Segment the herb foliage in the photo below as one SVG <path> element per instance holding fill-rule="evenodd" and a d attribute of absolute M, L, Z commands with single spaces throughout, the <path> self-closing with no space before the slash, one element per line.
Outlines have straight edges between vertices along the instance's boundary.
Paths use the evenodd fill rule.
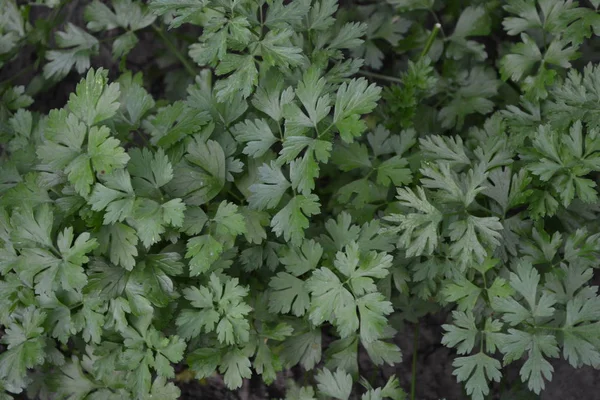
<path fill-rule="evenodd" d="M 15 84 L 19 74 L 0 82 L 0 343 L 0 399 L 23 393 L 38 399 L 177 399 L 176 366 L 188 368 L 198 380 L 219 373 L 229 389 L 236 389 L 255 373 L 270 385 L 283 370 L 297 366 L 312 373 L 302 387 L 290 381 L 286 399 L 318 398 L 404 399 L 408 396 L 397 377 L 370 383 L 357 358 L 364 350 L 374 368 L 401 363 L 403 354 L 393 339 L 429 314 L 448 313 L 441 344 L 456 349 L 453 373 L 473 400 L 482 400 L 498 389 L 510 364 L 520 360 L 520 378 L 529 391 L 539 394 L 553 375 L 552 359 L 563 358 L 574 367 L 600 367 L 600 299 L 593 281 L 600 254 L 598 182 L 600 167 L 600 67 L 594 62 L 600 28 L 599 1 L 536 0 L 480 1 L 391 0 L 339 6 L 337 0 L 134 0 L 90 1 L 83 11 L 84 25 L 62 20 L 68 1 L 42 0 L 24 5 L 7 0 L 0 3 L 0 67 L 9 69 L 25 48 L 34 49 L 33 78 L 27 87 Z M 43 113 L 36 98 L 80 74 L 65 106 Z M 131 60 L 149 35 L 155 43 L 152 68 L 132 67 Z M 115 60 L 110 70 L 95 64 L 101 51 Z M 36 7 L 49 11 L 49 19 L 33 19 Z"/>

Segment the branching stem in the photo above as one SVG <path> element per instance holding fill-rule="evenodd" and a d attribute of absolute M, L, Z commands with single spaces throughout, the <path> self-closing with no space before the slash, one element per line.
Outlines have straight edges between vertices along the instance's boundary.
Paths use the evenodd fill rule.
<path fill-rule="evenodd" d="M 182 64 L 185 69 L 191 77 L 196 77 L 197 73 L 195 69 L 189 61 L 179 50 L 171 41 L 161 28 L 156 25 L 157 24 L 152 24 L 152 27 L 159 36 L 164 43 L 167 48 Z"/>

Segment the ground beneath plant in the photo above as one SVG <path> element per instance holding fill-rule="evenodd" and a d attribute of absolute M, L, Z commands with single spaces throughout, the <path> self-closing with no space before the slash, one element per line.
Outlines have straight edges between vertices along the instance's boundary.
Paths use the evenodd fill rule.
<path fill-rule="evenodd" d="M 442 330 L 440 326 L 446 322 L 445 314 L 426 318 L 420 325 L 417 355 L 417 373 L 416 398 L 420 400 L 460 400 L 468 398 L 452 373 L 452 362 L 456 355 L 454 351 L 441 345 Z M 600 371 L 590 367 L 574 369 L 565 361 L 557 360 L 552 363 L 554 370 L 553 378 L 541 395 L 525 396 L 511 393 L 511 389 L 517 388 L 520 384 L 519 370 L 520 364 L 509 365 L 504 371 L 509 379 L 503 385 L 497 384 L 492 387 L 493 400 L 527 400 L 531 399 L 552 400 L 593 400 L 600 399 Z M 181 399 L 224 400 L 262 400 L 283 398 L 285 391 L 285 381 L 291 378 L 302 384 L 303 373 L 299 368 L 280 374 L 279 378 L 274 384 L 267 386 L 260 382 L 260 377 L 255 377 L 244 382 L 243 387 L 235 391 L 228 391 L 220 377 L 209 378 L 203 385 L 197 381 L 180 384 L 182 395 Z M 366 356 L 361 356 L 361 370 L 370 380 L 373 386 L 384 385 L 390 376 L 396 375 L 404 389 L 410 391 L 414 340 L 414 326 L 407 325 L 405 331 L 398 334 L 395 340 L 403 352 L 403 362 L 393 367 L 386 366 L 372 373 L 368 372 L 371 365 Z"/>

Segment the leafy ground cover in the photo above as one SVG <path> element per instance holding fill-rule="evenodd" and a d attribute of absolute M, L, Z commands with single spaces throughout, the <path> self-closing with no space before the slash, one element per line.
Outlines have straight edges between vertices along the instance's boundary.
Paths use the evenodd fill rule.
<path fill-rule="evenodd" d="M 478 1 L 389 0 L 383 1 L 289 0 L 1 1 L 0 8 L 0 399 L 145 399 L 210 398 L 214 398 L 455 399 L 582 398 L 578 391 L 543 390 L 554 382 L 564 382 L 574 368 L 600 368 L 600 301 L 595 273 L 600 257 L 599 201 L 600 131 L 599 1 L 541 0 Z"/>

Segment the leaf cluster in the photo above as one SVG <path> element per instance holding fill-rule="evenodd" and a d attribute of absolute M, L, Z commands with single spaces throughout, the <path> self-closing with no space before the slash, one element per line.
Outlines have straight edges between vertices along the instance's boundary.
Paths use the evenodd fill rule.
<path fill-rule="evenodd" d="M 448 315 L 441 344 L 454 348 L 453 373 L 471 399 L 483 400 L 508 381 L 513 367 L 528 390 L 539 395 L 554 373 L 552 359 L 563 358 L 574 367 L 600 367 L 600 297 L 593 281 L 600 254 L 598 178 L 600 169 L 600 70 L 593 51 L 600 24 L 597 0 L 584 4 L 561 0 L 459 1 L 395 0 L 338 4 L 337 0 L 139 0 L 88 1 L 80 11 L 85 26 L 61 20 L 67 2 L 49 0 L 23 5 L 7 0 L 0 5 L 0 69 L 19 63 L 23 47 L 34 52 L 32 81 L 25 87 L 17 74 L 0 83 L 0 398 L 21 395 L 42 399 L 179 399 L 178 383 L 186 374 L 200 380 L 218 374 L 232 391 L 256 374 L 268 385 L 296 365 L 311 373 L 302 386 L 289 381 L 286 399 L 406 399 L 397 376 L 367 380 L 365 368 L 394 367 L 403 361 L 397 338 L 428 314 Z M 72 83 L 68 99 L 46 112 L 47 93 Z M 98 56 L 111 54 L 111 68 L 100 67 Z M 136 63 L 139 51 L 149 51 L 147 62 Z M 35 18 L 37 8 L 48 10 L 48 18 Z"/>

